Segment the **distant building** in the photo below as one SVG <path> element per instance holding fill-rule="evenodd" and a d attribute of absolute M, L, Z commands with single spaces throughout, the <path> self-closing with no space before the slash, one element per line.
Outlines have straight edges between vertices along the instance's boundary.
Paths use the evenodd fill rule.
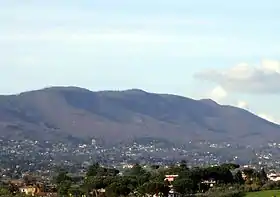
<path fill-rule="evenodd" d="M 24 180 L 10 180 L 9 183 L 16 186 L 20 186 L 19 187 L 24 185 L 24 183 L 25 185 Z"/>
<path fill-rule="evenodd" d="M 245 173 L 244 172 L 244 171 L 241 172 L 243 180 L 247 180 L 247 177 Z"/>
<path fill-rule="evenodd" d="M 35 196 L 35 194 L 40 193 L 40 189 L 38 187 L 34 186 L 27 186 L 23 187 L 20 187 L 19 190 L 20 192 L 25 194 L 28 195 Z"/>
<path fill-rule="evenodd" d="M 215 182 L 217 181 L 213 180 L 209 179 L 211 180 L 205 180 L 200 183 L 207 185 L 211 188 L 217 183 Z"/>
<path fill-rule="evenodd" d="M 174 181 L 177 176 L 178 178 L 178 175 L 165 175 L 165 177 L 164 181 L 169 181 L 170 183 Z"/>
<path fill-rule="evenodd" d="M 178 197 L 179 195 L 180 194 L 176 192 L 173 187 L 172 182 L 179 176 L 177 175 L 165 175 L 165 177 L 164 181 L 168 181 L 171 185 L 168 187 L 170 187 L 170 191 L 169 192 L 168 197 Z"/>
<path fill-rule="evenodd" d="M 168 197 L 180 197 L 181 195 L 172 188 L 171 189 L 169 192 Z"/>
<path fill-rule="evenodd" d="M 274 182 L 279 181 L 280 181 L 280 174 L 278 173 L 279 174 L 275 173 L 271 173 L 267 175 L 268 179 L 272 181 L 276 181 Z"/>
<path fill-rule="evenodd" d="M 134 167 L 134 165 L 130 164 L 125 164 L 121 167 L 123 167 L 123 169 L 130 169 Z"/>

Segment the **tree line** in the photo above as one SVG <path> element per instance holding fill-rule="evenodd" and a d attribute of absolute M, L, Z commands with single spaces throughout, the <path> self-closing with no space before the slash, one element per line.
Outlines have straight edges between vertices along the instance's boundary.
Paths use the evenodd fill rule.
<path fill-rule="evenodd" d="M 218 166 L 204 167 L 198 167 L 188 168 L 187 163 L 183 161 L 178 165 L 174 165 L 167 167 L 158 166 L 154 165 L 149 168 L 145 168 L 139 164 L 135 164 L 131 169 L 127 169 L 120 175 L 119 171 L 115 169 L 103 167 L 97 163 L 90 166 L 87 171 L 86 175 L 83 180 L 76 182 L 70 177 L 68 176 L 66 171 L 60 172 L 56 178 L 56 182 L 59 194 L 62 196 L 66 196 L 71 192 L 77 196 L 83 195 L 96 197 L 101 196 L 111 197 L 126 196 L 148 196 L 157 195 L 167 197 L 171 189 L 172 189 L 182 196 L 186 196 L 196 194 L 206 194 L 214 190 L 207 181 L 211 181 L 215 184 L 214 188 L 218 188 L 218 186 L 225 186 L 230 189 L 229 185 L 234 186 L 240 186 L 256 184 L 263 185 L 268 181 L 265 170 L 257 171 L 253 169 L 238 170 L 240 166 L 236 164 L 223 164 Z M 172 183 L 165 179 L 165 175 L 179 175 Z M 246 180 L 243 178 L 242 173 L 246 176 Z M 73 187 L 73 185 L 80 185 L 77 187 Z"/>
<path fill-rule="evenodd" d="M 280 182 L 270 182 L 267 177 L 266 172 L 262 169 L 258 171 L 250 168 L 240 169 L 239 165 L 230 163 L 215 166 L 203 167 L 195 167 L 189 168 L 186 161 L 181 161 L 179 165 L 164 166 L 154 165 L 147 167 L 137 164 L 132 167 L 121 172 L 116 169 L 102 166 L 98 163 L 93 163 L 87 170 L 85 176 L 72 176 L 65 170 L 59 170 L 53 180 L 56 187 L 52 192 L 57 192 L 59 196 L 66 197 L 121 197 L 119 196 L 128 197 L 147 197 L 155 195 L 165 197 L 167 197 L 171 189 L 176 192 L 179 196 L 192 196 L 192 195 L 209 197 L 214 196 L 219 197 L 243 196 L 245 192 L 256 191 L 264 189 L 280 189 Z M 18 188 L 10 184 L 9 186 L 0 190 L 0 196 L 9 196 L 8 194 L 18 195 L 19 191 Z M 37 182 L 29 176 L 23 178 L 27 185 L 33 185 Z M 171 182 L 165 179 L 167 175 L 179 175 Z"/>

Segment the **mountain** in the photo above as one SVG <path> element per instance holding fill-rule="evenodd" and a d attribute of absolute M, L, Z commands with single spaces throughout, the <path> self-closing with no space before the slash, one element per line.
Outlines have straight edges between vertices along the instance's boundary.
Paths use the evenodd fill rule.
<path fill-rule="evenodd" d="M 205 99 L 201 100 L 196 100 L 174 95 L 149 93 L 141 90 L 135 89 L 123 91 L 108 91 L 92 92 L 85 89 L 74 87 L 54 87 L 45 89 L 23 93 L 16 95 L 0 96 L 0 137 L 11 139 L 31 139 L 55 141 L 77 139 L 87 139 L 94 138 L 101 139 L 109 144 L 132 140 L 145 137 L 159 138 L 178 143 L 185 143 L 191 140 L 209 140 L 214 142 L 221 141 L 234 142 L 242 144 L 247 144 L 258 145 L 276 139 L 280 137 L 280 126 L 267 121 L 245 110 L 236 107 L 220 105 L 213 101 Z"/>

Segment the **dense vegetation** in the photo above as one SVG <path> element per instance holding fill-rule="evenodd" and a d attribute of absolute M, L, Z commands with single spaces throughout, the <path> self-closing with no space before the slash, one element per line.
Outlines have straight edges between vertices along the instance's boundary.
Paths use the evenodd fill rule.
<path fill-rule="evenodd" d="M 201 168 L 201 167 L 188 168 L 187 163 L 183 161 L 178 165 L 173 165 L 168 167 L 164 167 L 155 165 L 147 167 L 137 164 L 121 173 L 116 169 L 104 167 L 97 163 L 90 166 L 87 171 L 85 176 L 71 176 L 66 170 L 60 170 L 53 180 L 56 186 L 55 191 L 61 196 L 88 196 L 97 197 L 101 196 L 106 197 L 114 197 L 125 196 L 137 197 L 158 195 L 163 197 L 168 196 L 171 189 L 179 195 L 184 196 L 190 196 L 194 195 L 204 197 L 239 197 L 244 196 L 249 192 L 264 190 L 280 189 L 280 183 L 276 182 L 269 182 L 265 172 L 263 169 L 259 171 L 249 168 L 240 170 L 239 165 L 233 164 L 223 164 L 219 166 L 214 166 Z M 11 184 L 2 187 L 0 191 L 0 196 L 9 196 L 9 194 L 19 194 L 18 189 Z M 173 182 L 165 181 L 165 175 L 178 175 Z M 25 177 L 26 185 L 34 185 L 36 181 L 29 177 Z M 246 176 L 245 180 L 242 175 Z"/>
<path fill-rule="evenodd" d="M 98 164 L 91 165 L 84 180 L 80 182 L 73 182 L 66 172 L 60 172 L 56 179 L 59 194 L 63 196 L 67 196 L 70 190 L 76 194 L 81 194 L 97 196 L 104 195 L 109 197 L 126 196 L 130 195 L 135 196 L 144 196 L 157 194 L 163 196 L 167 196 L 171 188 L 171 183 L 167 181 L 164 181 L 166 174 L 174 174 L 179 176 L 172 183 L 173 189 L 180 194 L 184 196 L 199 194 L 202 196 L 243 196 L 245 190 L 253 191 L 255 188 L 254 184 L 264 185 L 267 180 L 266 174 L 262 171 L 258 172 L 251 169 L 245 171 L 246 174 L 252 182 L 245 182 L 240 171 L 232 172 L 240 167 L 235 164 L 225 164 L 218 166 L 203 168 L 188 168 L 186 162 L 182 161 L 180 165 L 176 165 L 166 168 L 158 166 L 152 166 L 149 168 L 143 168 L 141 165 L 137 164 L 132 168 L 125 171 L 123 175 L 119 175 L 117 170 L 102 167 Z M 210 189 L 210 184 L 204 181 L 210 181 L 215 182 L 215 186 Z M 78 185 L 82 185 L 80 187 L 76 187 L 74 192 L 72 185 Z M 102 188 L 105 189 L 105 193 L 100 192 Z M 247 185 L 245 189 L 245 184 Z"/>

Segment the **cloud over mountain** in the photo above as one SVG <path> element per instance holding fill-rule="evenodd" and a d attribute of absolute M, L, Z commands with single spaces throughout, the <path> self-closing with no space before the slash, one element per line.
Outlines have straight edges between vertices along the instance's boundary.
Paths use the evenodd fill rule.
<path fill-rule="evenodd" d="M 219 85 L 227 91 L 236 92 L 258 94 L 264 94 L 262 93 L 271 94 L 276 94 L 280 93 L 280 61 L 268 60 L 263 60 L 260 65 L 256 66 L 245 63 L 241 63 L 237 65 L 227 69 L 208 69 L 195 74 L 195 77 L 199 79 L 209 81 Z"/>
<path fill-rule="evenodd" d="M 240 100 L 239 102 L 238 100 L 237 107 L 242 108 L 248 110 L 249 108 L 249 106 L 247 102 L 243 101 Z"/>
<path fill-rule="evenodd" d="M 280 124 L 280 119 L 278 119 L 274 116 L 270 114 L 264 113 L 260 113 L 254 110 L 252 110 L 248 102 L 241 100 L 239 100 L 236 105 L 239 108 L 241 108 L 249 111 L 255 114 L 261 118 L 262 118 L 268 121 L 276 124 Z"/>
<path fill-rule="evenodd" d="M 209 97 L 210 95 L 210 98 L 218 102 L 222 100 L 227 97 L 228 94 L 227 93 L 223 88 L 224 87 L 218 86 L 216 87 L 211 91 Z"/>

